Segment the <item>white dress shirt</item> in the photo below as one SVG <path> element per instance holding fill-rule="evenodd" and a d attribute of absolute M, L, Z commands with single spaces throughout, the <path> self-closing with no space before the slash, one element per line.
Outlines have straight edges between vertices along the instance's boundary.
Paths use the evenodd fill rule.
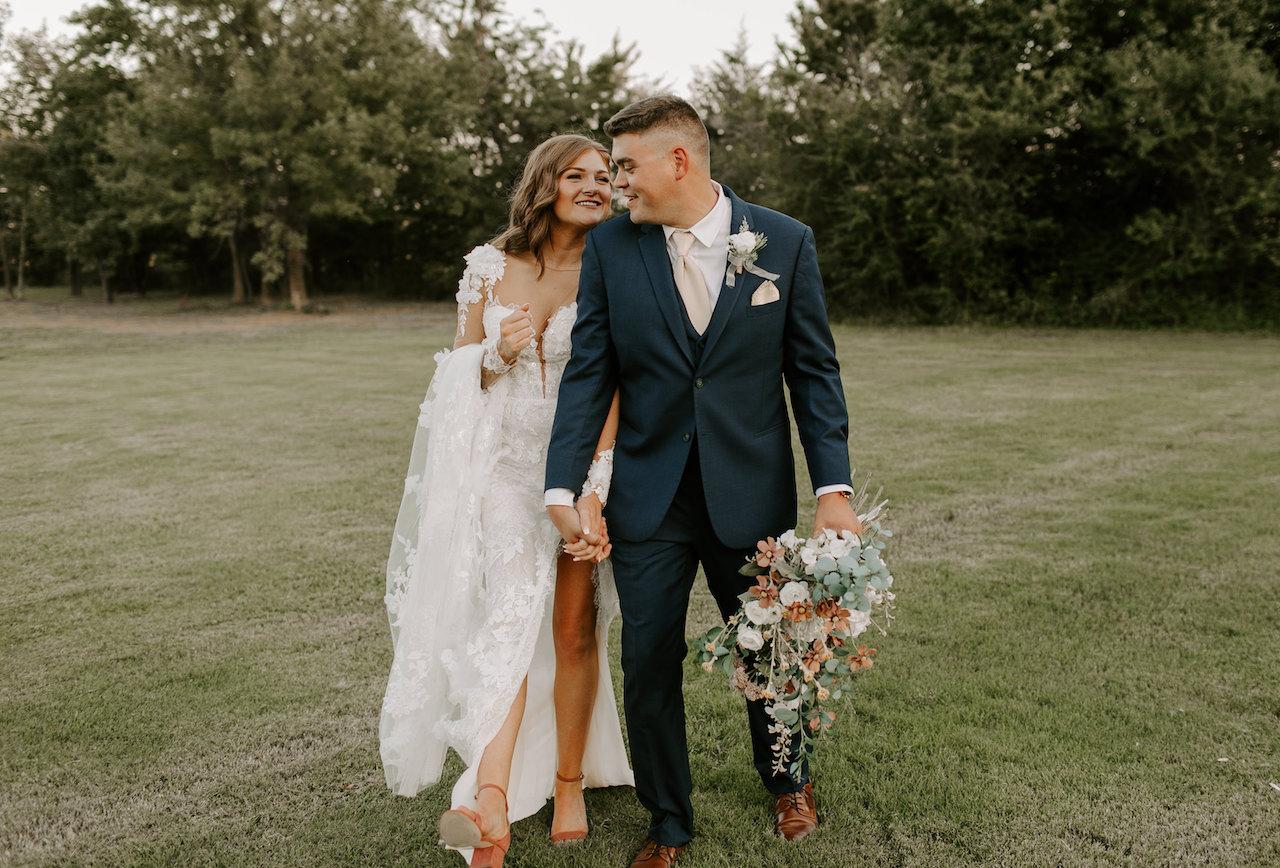
<path fill-rule="evenodd" d="M 718 183 L 712 182 L 717 194 L 716 202 L 707 214 L 687 230 L 694 236 L 695 242 L 690 249 L 689 257 L 702 273 L 709 297 L 709 309 L 714 313 L 727 268 L 728 240 L 731 233 L 731 206 Z M 672 237 L 681 229 L 663 224 L 662 229 L 666 238 L 667 251 L 674 272 L 679 256 Z"/>

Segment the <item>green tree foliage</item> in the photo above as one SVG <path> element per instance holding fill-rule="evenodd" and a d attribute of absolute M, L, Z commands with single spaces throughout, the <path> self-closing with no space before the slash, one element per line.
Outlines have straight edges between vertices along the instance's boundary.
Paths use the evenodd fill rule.
<path fill-rule="evenodd" d="M 798 43 L 773 79 L 778 99 L 793 107 L 777 184 L 778 203 L 814 225 L 829 275 L 832 304 L 839 313 L 934 321 L 990 319 L 1036 322 L 1147 324 L 1273 324 L 1280 320 L 1277 156 L 1280 89 L 1276 66 L 1274 2 L 1162 2 L 1134 8 L 1100 0 L 1018 3 L 971 0 L 821 0 L 801 6 L 794 18 Z"/>
<path fill-rule="evenodd" d="M 282 282 L 295 309 L 307 306 L 309 282 L 334 290 L 359 289 L 448 293 L 460 253 L 500 229 L 508 186 L 527 150 L 551 132 L 574 129 L 592 132 L 630 97 L 626 81 L 635 50 L 618 46 L 588 63 L 579 45 L 555 42 L 545 30 L 512 22 L 492 0 L 103 0 L 77 16 L 81 32 L 66 52 L 50 59 L 38 100 L 22 99 L 22 81 L 11 77 L 4 94 L 30 108 L 7 113 L 42 147 L 38 160 L 49 193 L 44 238 L 104 267 L 136 250 L 187 264 L 186 279 L 216 255 L 234 298 L 272 301 L 273 286 Z M 63 130 L 79 150 L 55 172 L 53 144 Z"/>
<path fill-rule="evenodd" d="M 403 4 L 373 0 L 339 3 L 317 0 L 274 5 L 260 0 L 191 0 L 133 10 L 141 66 L 135 98 L 120 103 L 109 141 L 117 165 L 100 180 L 128 202 L 137 222 L 182 221 L 193 236 L 206 235 L 228 244 L 234 296 L 244 297 L 243 235 L 252 227 L 260 243 L 252 261 L 261 274 L 264 300 L 277 279 L 286 278 L 290 302 L 296 309 L 307 305 L 306 257 L 310 228 L 319 219 L 368 223 L 385 210 L 387 197 L 402 172 L 406 136 L 402 92 L 420 82 L 419 72 L 430 63 L 412 29 L 404 27 L 408 10 Z"/>
<path fill-rule="evenodd" d="M 741 194 L 797 215 L 816 229 L 835 315 L 926 322 L 989 321 L 1068 324 L 1274 326 L 1280 323 L 1280 17 L 1278 0 L 1160 0 L 1132 7 L 1115 0 L 804 0 L 793 13 L 794 38 L 771 67 L 747 63 L 745 39 L 699 76 L 693 92 L 712 132 L 715 174 Z M 633 48 L 616 45 L 599 58 L 507 14 L 499 0 L 100 0 L 77 17 L 78 36 L 61 45 L 34 34 L 6 35 L 0 143 L 0 255 L 22 268 L 95 270 L 109 293 L 112 280 L 140 288 L 152 272 L 198 289 L 212 281 L 237 299 L 271 301 L 283 286 L 294 307 L 306 306 L 309 288 L 442 297 L 450 291 L 462 252 L 500 230 L 509 188 L 529 148 L 553 132 L 598 132 L 602 121 L 632 98 Z"/>
<path fill-rule="evenodd" d="M 784 108 L 770 84 L 770 76 L 765 66 L 750 63 L 747 59 L 748 43 L 742 32 L 733 48 L 725 52 L 720 60 L 699 73 L 692 86 L 692 100 L 702 111 L 715 152 L 714 161 L 715 176 L 738 194 L 754 201 L 765 201 L 774 195 L 771 188 L 781 173 L 779 162 L 783 155 L 775 130 L 787 126 Z"/>
<path fill-rule="evenodd" d="M 3 209 L 0 244 L 7 298 L 22 297 L 25 287 L 31 224 L 38 216 L 47 192 L 43 180 L 48 121 L 43 108 L 51 88 L 54 65 L 52 48 L 43 34 L 23 34 L 11 39 L 6 33 L 3 55 L 0 59 L 10 70 L 9 84 L 0 94 L 0 117 L 3 125 L 0 129 L 0 195 Z"/>
<path fill-rule="evenodd" d="M 522 168 L 525 156 L 538 142 L 556 133 L 579 132 L 604 140 L 600 128 L 609 117 L 636 96 L 629 83 L 636 48 L 615 43 L 597 59 L 586 61 L 582 47 L 573 41 L 555 42 L 544 27 L 530 26 L 510 18 L 496 0 L 465 0 L 438 6 L 434 12 L 447 88 L 440 91 L 450 103 L 448 138 L 424 140 L 420 159 L 431 159 L 431 152 L 465 157 L 464 176 L 452 178 L 447 185 L 427 195 L 413 194 L 403 205 L 406 229 L 419 251 L 436 251 L 436 259 L 426 264 L 441 285 L 456 282 L 458 257 L 472 246 L 498 233 L 505 225 L 507 194 Z M 406 181 L 421 184 L 425 174 L 415 171 Z"/>

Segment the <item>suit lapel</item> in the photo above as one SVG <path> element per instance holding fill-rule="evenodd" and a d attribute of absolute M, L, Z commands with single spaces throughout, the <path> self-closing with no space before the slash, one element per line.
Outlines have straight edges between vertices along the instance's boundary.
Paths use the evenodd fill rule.
<path fill-rule="evenodd" d="M 643 226 L 639 242 L 643 260 L 657 304 L 679 348 L 689 362 L 693 360 L 672 271 L 670 258 L 667 251 L 665 235 L 661 226 L 649 224 Z"/>
<path fill-rule="evenodd" d="M 736 307 L 738 299 L 743 292 L 750 294 L 763 279 L 744 271 L 740 274 L 735 275 L 735 286 L 728 286 L 722 274 L 720 293 L 705 335 L 706 343 L 703 353 L 704 359 L 709 355 Z M 738 232 L 745 218 L 748 228 L 754 231 L 754 225 L 748 208 L 745 202 L 734 195 L 729 187 L 721 186 L 731 205 L 730 235 Z M 724 266 L 727 272 L 728 262 L 727 257 Z"/>

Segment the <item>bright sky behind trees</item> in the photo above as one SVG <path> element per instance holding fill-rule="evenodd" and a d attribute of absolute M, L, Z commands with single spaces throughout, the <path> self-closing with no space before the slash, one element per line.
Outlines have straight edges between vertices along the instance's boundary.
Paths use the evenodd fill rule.
<path fill-rule="evenodd" d="M 617 6 L 593 0 L 506 0 L 505 5 L 511 16 L 532 24 L 544 18 L 561 36 L 581 42 L 589 59 L 604 53 L 616 33 L 624 43 L 635 42 L 640 52 L 635 71 L 647 79 L 659 80 L 687 96 L 695 67 L 706 67 L 718 60 L 722 52 L 734 46 L 740 29 L 747 34 L 750 62 L 760 64 L 775 56 L 775 40 L 794 41 L 788 18 L 797 3 L 780 0 L 655 0 L 627 7 L 632 13 L 624 18 Z M 71 33 L 64 18 L 85 4 L 85 0 L 9 0 L 12 14 L 8 27 L 13 31 L 36 29 L 45 21 L 52 33 Z"/>

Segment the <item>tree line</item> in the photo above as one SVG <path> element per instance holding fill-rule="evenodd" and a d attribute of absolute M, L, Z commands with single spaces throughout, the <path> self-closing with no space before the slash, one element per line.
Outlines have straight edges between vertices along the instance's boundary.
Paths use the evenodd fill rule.
<path fill-rule="evenodd" d="M 635 50 L 619 48 L 588 62 L 580 46 L 508 18 L 497 1 L 425 2 L 421 0 L 106 0 L 75 15 L 76 38 L 61 43 L 28 33 L 8 39 L 10 74 L 3 91 L 3 187 L 10 241 L 34 251 L 29 261 L 45 277 L 63 272 L 75 293 L 85 278 L 98 281 L 109 299 L 115 285 L 142 291 L 149 285 L 178 284 L 196 291 L 229 291 L 234 300 L 307 306 L 310 285 L 331 291 L 444 296 L 461 252 L 502 226 L 505 192 L 527 149 L 558 129 L 596 129 L 631 96 L 625 86 Z"/>
<path fill-rule="evenodd" d="M 714 175 L 747 198 L 792 214 L 814 228 L 834 316 L 882 321 L 1276 328 L 1280 314 L 1280 0 L 1157 0 L 1133 6 L 1111 0 L 803 0 L 769 64 L 751 65 L 739 44 L 697 75 L 690 92 L 712 130 Z M 5 33 L 6 77 L 0 96 L 1 245 L 6 271 L 30 267 L 41 280 L 96 281 L 103 293 L 171 284 L 251 302 L 307 305 L 309 289 L 444 299 L 456 280 L 460 254 L 502 226 L 506 193 L 528 149 L 553 131 L 595 134 L 614 110 L 655 86 L 632 74 L 637 48 L 618 44 L 596 59 L 543 28 L 512 19 L 497 0 L 104 0 L 77 15 L 73 40 Z"/>

